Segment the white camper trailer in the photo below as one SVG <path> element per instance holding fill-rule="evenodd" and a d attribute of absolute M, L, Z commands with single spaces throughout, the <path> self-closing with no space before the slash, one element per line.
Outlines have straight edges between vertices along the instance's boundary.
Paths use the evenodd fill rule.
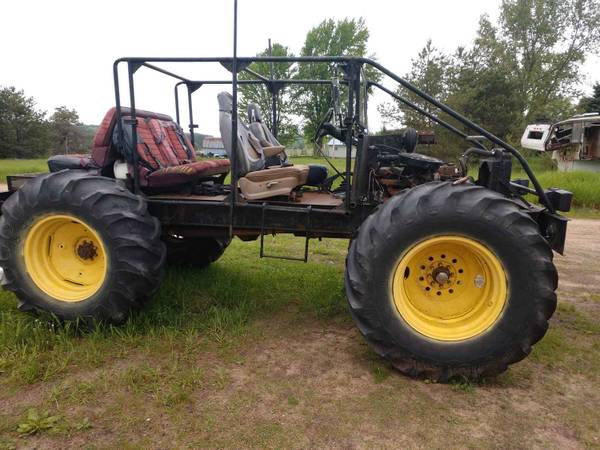
<path fill-rule="evenodd" d="M 590 113 L 576 116 L 552 125 L 548 124 L 534 124 L 528 125 L 521 139 L 521 144 L 523 148 L 541 151 L 552 151 L 552 157 L 557 163 L 559 171 L 566 171 L 579 170 L 600 172 L 600 113 Z"/>

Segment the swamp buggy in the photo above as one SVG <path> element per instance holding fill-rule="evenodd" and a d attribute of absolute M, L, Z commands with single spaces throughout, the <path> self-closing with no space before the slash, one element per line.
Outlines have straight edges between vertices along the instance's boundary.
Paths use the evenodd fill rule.
<path fill-rule="evenodd" d="M 0 193 L 0 263 L 3 288 L 14 292 L 23 311 L 47 311 L 61 319 L 122 323 L 132 311 L 146 303 L 159 286 L 166 262 L 204 267 L 218 259 L 234 237 L 261 241 L 260 254 L 264 256 L 263 235 L 289 233 L 306 238 L 305 261 L 311 239 L 324 237 L 350 239 L 344 282 L 351 316 L 373 350 L 405 374 L 443 380 L 455 376 L 478 377 L 496 374 L 525 357 L 544 335 L 556 306 L 557 272 L 553 263 L 553 251 L 563 252 L 567 220 L 556 212 L 570 210 L 571 193 L 558 189 L 544 190 L 518 150 L 370 59 L 350 57 L 236 57 L 229 57 L 191 58 L 121 58 L 114 63 L 115 107 L 109 110 L 96 133 L 90 156 L 51 156 L 49 174 L 8 176 L 9 191 Z M 261 84 L 272 94 L 273 123 L 277 123 L 277 98 L 287 86 L 322 85 L 331 90 L 331 107 L 318 128 L 316 141 L 330 135 L 346 144 L 345 170 L 290 163 L 276 133 L 265 126 L 259 106 L 250 105 L 247 112 L 237 112 L 238 85 Z M 415 152 L 419 143 L 431 143 L 432 136 L 409 128 L 394 134 L 372 135 L 367 124 L 368 93 L 377 88 L 466 140 L 466 150 L 456 165 Z M 206 84 L 231 86 L 231 91 L 218 94 L 221 134 L 229 159 L 195 159 L 192 94 Z M 135 77 L 139 69 L 155 71 L 175 79 L 175 117 L 136 109 Z M 332 79 L 280 80 L 252 71 L 251 62 L 327 65 L 332 71 Z M 224 80 L 189 79 L 164 68 L 167 62 L 170 68 L 180 64 L 221 64 L 232 76 Z M 366 76 L 368 66 L 438 109 L 436 116 Z M 180 90 L 186 89 L 189 106 L 189 135 L 180 128 Z M 119 66 L 126 68 L 130 106 L 122 106 Z M 529 180 L 510 180 L 513 160 L 521 165 Z M 477 180 L 468 175 L 469 158 L 480 159 Z M 540 201 L 533 205 L 523 197 L 532 194 Z M 254 78 L 237 80 L 242 70 Z"/>

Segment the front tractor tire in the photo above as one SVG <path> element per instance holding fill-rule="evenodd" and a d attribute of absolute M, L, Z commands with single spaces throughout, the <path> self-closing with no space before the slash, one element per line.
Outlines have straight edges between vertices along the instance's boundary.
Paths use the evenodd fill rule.
<path fill-rule="evenodd" d="M 410 376 L 442 381 L 457 377 L 475 379 L 500 373 L 529 354 L 533 345 L 543 337 L 556 306 L 557 273 L 552 261 L 552 252 L 534 220 L 516 203 L 493 191 L 470 184 L 455 185 L 436 182 L 415 187 L 392 198 L 364 221 L 351 245 L 346 264 L 345 288 L 352 316 L 371 347 L 400 371 Z"/>
<path fill-rule="evenodd" d="M 64 320 L 81 320 L 87 323 L 98 321 L 121 323 L 157 289 L 161 281 L 166 252 L 160 238 L 161 232 L 159 222 L 147 212 L 145 199 L 133 194 L 110 179 L 73 170 L 54 173 L 38 177 L 29 181 L 3 204 L 0 220 L 0 266 L 4 269 L 6 289 L 14 292 L 19 300 L 19 309 L 26 311 L 44 311 Z"/>

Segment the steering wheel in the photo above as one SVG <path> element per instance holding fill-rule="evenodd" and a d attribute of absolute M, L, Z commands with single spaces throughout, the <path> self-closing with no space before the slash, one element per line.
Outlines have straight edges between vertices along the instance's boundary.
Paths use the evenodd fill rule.
<path fill-rule="evenodd" d="M 330 123 L 333 118 L 334 114 L 334 110 L 331 106 L 326 113 L 316 129 L 315 135 L 313 141 L 316 142 L 322 137 L 326 134 L 324 132 L 323 134 L 323 129 L 326 123 Z"/>

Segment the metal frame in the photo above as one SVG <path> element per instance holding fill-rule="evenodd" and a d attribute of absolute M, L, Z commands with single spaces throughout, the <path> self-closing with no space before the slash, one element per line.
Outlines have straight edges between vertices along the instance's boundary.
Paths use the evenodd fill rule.
<path fill-rule="evenodd" d="M 176 121 L 181 124 L 179 87 L 185 84 L 187 92 L 190 139 L 195 143 L 192 94 L 205 85 L 232 85 L 232 118 L 231 193 L 227 201 L 199 201 L 193 198 L 168 199 L 148 197 L 150 211 L 168 229 L 174 227 L 192 233 L 223 233 L 226 229 L 228 235 L 243 234 L 261 238 L 261 256 L 269 256 L 264 253 L 264 233 L 289 232 L 306 237 L 304 261 L 307 257 L 309 237 L 350 237 L 376 205 L 369 203 L 367 176 L 367 147 L 361 148 L 369 139 L 362 136 L 366 119 L 369 88 L 375 87 L 479 148 L 466 151 L 484 154 L 487 150 L 483 143 L 381 84 L 364 79 L 365 91 L 361 91 L 366 66 L 372 67 L 421 99 L 483 137 L 517 159 L 534 186 L 530 191 L 537 195 L 549 214 L 554 216 L 555 210 L 526 161 L 515 148 L 371 59 L 356 57 L 333 56 L 295 57 L 273 57 L 269 40 L 269 56 L 255 57 L 237 57 L 237 0 L 234 0 L 233 57 L 130 57 L 117 59 L 113 65 L 119 146 L 124 142 L 119 77 L 119 64 L 127 64 L 127 76 L 131 112 L 127 123 L 132 126 L 132 147 L 137 148 L 137 130 L 134 75 L 142 66 L 176 79 L 174 90 Z M 246 84 L 263 84 L 270 93 L 272 102 L 273 133 L 277 137 L 277 102 L 281 89 L 289 85 L 333 84 L 333 80 L 274 79 L 273 68 L 274 63 L 305 63 L 334 65 L 341 68 L 346 77 L 342 82 L 348 86 L 346 112 L 343 122 L 345 130 L 346 151 L 344 208 L 311 207 L 294 204 L 259 204 L 240 201 L 238 194 L 237 128 L 238 122 L 238 86 Z M 219 63 L 231 73 L 231 80 L 189 79 L 156 65 L 161 63 Z M 250 69 L 252 62 L 267 62 L 270 66 L 269 77 Z M 359 137 L 354 175 L 352 171 L 352 148 L 355 143 L 355 128 Z M 140 193 L 139 173 L 135 169 L 133 187 L 134 193 Z M 250 74 L 255 79 L 237 80 L 240 71 Z M 138 154 L 133 150 L 133 164 L 138 165 Z M 361 112 L 361 94 L 364 95 L 364 108 Z"/>
<path fill-rule="evenodd" d="M 192 94 L 203 85 L 231 85 L 234 97 L 237 101 L 238 85 L 249 84 L 263 84 L 273 93 L 273 107 L 277 107 L 276 97 L 281 87 L 289 85 L 332 84 L 331 80 L 270 79 L 249 69 L 250 64 L 254 62 L 281 63 L 306 63 L 335 64 L 344 65 L 349 87 L 345 124 L 349 129 L 361 123 L 360 110 L 360 76 L 362 67 L 371 66 L 423 100 L 459 122 L 467 129 L 477 133 L 516 158 L 529 178 L 540 201 L 551 213 L 555 212 L 543 189 L 523 156 L 512 146 L 457 112 L 427 94 L 375 61 L 367 58 L 319 56 L 313 57 L 275 57 L 271 56 L 253 57 L 236 57 L 147 57 L 135 57 L 121 58 L 115 61 L 113 69 L 119 136 L 123 133 L 121 122 L 121 103 L 118 68 L 121 63 L 127 64 L 127 75 L 130 97 L 131 118 L 130 123 L 135 128 L 136 124 L 134 75 L 139 68 L 144 67 L 174 78 L 178 80 L 174 88 L 177 122 L 181 121 L 178 87 L 184 84 L 187 88 L 191 138 L 196 126 L 193 122 Z M 155 63 L 219 63 L 232 71 L 232 80 L 191 80 L 155 65 Z M 447 122 L 428 112 L 379 83 L 364 80 L 368 86 L 376 87 L 407 106 L 424 115 L 461 137 L 467 139 L 468 135 Z M 351 160 L 352 141 L 351 133 L 347 133 L 346 145 L 347 161 L 345 172 L 347 183 L 347 207 L 352 205 L 351 192 L 352 179 Z M 255 80 L 237 80 L 238 68 L 260 78 Z M 232 131 L 236 132 L 238 111 L 236 101 L 232 113 Z M 139 193 L 139 179 L 136 171 L 134 177 L 134 190 Z M 232 171 L 232 185 L 236 185 L 237 180 L 236 171 Z M 231 166 L 236 167 L 235 147 Z M 137 145 L 137 135 L 133 133 L 133 145 Z M 133 152 L 134 164 L 137 163 L 137 153 Z M 237 199 L 233 200 L 231 209 L 235 209 Z M 232 139 L 232 146 L 237 146 L 237 139 Z M 474 144 L 483 148 L 481 143 Z"/>
<path fill-rule="evenodd" d="M 185 84 L 187 91 L 190 138 L 194 143 L 193 94 L 204 85 L 231 85 L 233 96 L 232 121 L 232 159 L 231 194 L 223 201 L 209 201 L 196 196 L 147 196 L 149 212 L 159 219 L 166 233 L 172 232 L 184 235 L 238 235 L 249 239 L 261 237 L 261 256 L 265 256 L 262 237 L 268 233 L 290 233 L 306 237 L 305 261 L 309 238 L 332 237 L 351 238 L 364 220 L 379 203 L 369 195 L 369 136 L 365 126 L 370 88 L 380 89 L 399 102 L 425 116 L 475 146 L 466 151 L 464 158 L 471 152 L 489 157 L 482 165 L 502 165 L 506 159 L 515 158 L 523 168 L 534 188 L 528 188 L 526 181 L 512 182 L 506 179 L 503 186 L 505 193 L 520 195 L 528 193 L 537 195 L 543 207 L 532 206 L 523 201 L 528 213 L 536 220 L 542 233 L 554 249 L 561 252 L 565 241 L 566 219 L 556 213 L 555 208 L 522 155 L 512 146 L 371 59 L 367 58 L 342 56 L 286 57 L 265 56 L 257 57 L 237 57 L 237 0 L 234 0 L 234 37 L 232 57 L 127 57 L 116 60 L 113 65 L 113 75 L 117 121 L 118 145 L 123 146 L 124 140 L 122 101 L 120 90 L 119 69 L 122 64 L 126 65 L 130 109 L 126 123 L 132 127 L 132 146 L 137 147 L 137 126 L 135 90 L 135 74 L 142 67 L 176 79 L 174 93 L 177 124 L 181 122 L 179 87 Z M 343 123 L 346 144 L 345 195 L 343 206 L 311 205 L 294 202 L 284 203 L 270 200 L 260 203 L 247 202 L 238 196 L 237 154 L 238 86 L 246 84 L 263 84 L 271 94 L 273 123 L 277 122 L 277 98 L 282 88 L 291 85 L 332 85 L 334 80 L 308 79 L 274 79 L 272 66 L 277 63 L 324 64 L 342 69 L 345 79 L 335 81 L 347 86 L 347 103 Z M 232 74 L 230 80 L 189 79 L 157 65 L 164 63 L 219 63 Z M 368 65 L 396 83 L 397 87 L 392 89 L 364 77 Z M 437 109 L 435 115 L 397 93 L 401 87 Z M 265 62 L 271 65 L 270 77 L 256 72 L 249 67 L 254 62 Z M 472 136 L 441 118 L 439 113 L 447 115 L 478 136 Z M 141 196 L 139 173 L 134 169 L 132 190 Z M 238 80 L 238 74 L 241 70 L 253 76 L 252 80 Z M 351 152 L 354 144 L 358 150 L 353 174 Z M 136 166 L 139 158 L 137 151 L 132 151 L 132 162 Z M 12 192 L 0 193 L 0 206 Z M 491 152 L 481 141 L 486 138 L 494 147 Z M 507 166 L 510 173 L 510 160 Z"/>

